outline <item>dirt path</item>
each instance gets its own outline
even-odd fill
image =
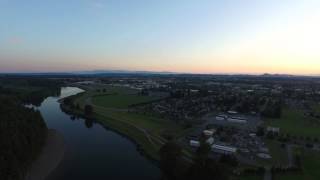
[[[155,148],[157,148],[156,142],[161,145],[163,145],[168,141],[158,135],[153,135],[150,133],[149,133],[147,129],[139,127],[133,123],[119,119],[116,120],[126,124],[127,124],[133,127],[143,133],[148,140],[151,145]],[[92,101],[92,97],[91,96],[87,98],[84,100],[85,104],[88,104],[95,108],[104,110],[109,111],[123,112],[127,112],[128,111],[127,109],[109,108],[104,107],[95,105]],[[190,163],[194,161],[190,158],[191,157],[186,156],[183,156],[183,159]]]
[[[42,152],[39,156],[33,163],[29,171],[26,176],[25,180],[44,180],[58,165],[63,158],[65,150],[65,146],[63,136],[55,130],[51,129],[48,130],[48,135],[46,144],[43,148]]]
[[[129,124],[131,126],[140,131],[145,135],[148,140],[153,146],[155,149],[156,147],[156,145],[154,141],[155,140],[160,144],[162,145],[165,144],[165,140],[163,138],[156,136],[151,135],[147,130],[147,129],[142,128],[130,122],[118,119],[117,120],[123,123]],[[96,105],[92,103],[92,99],[93,98],[89,97],[85,99],[85,103],[91,105],[92,107],[108,111],[126,112],[127,112],[127,109],[109,108],[104,107]]]

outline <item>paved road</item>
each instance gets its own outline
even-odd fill
[[[272,176],[271,169],[269,167],[265,167],[265,169],[264,180],[272,180]]]
[[[288,145],[286,146],[288,158],[288,165],[289,167],[293,167],[294,165],[293,149],[293,146],[292,145]]]

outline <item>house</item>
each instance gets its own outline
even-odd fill
[[[205,136],[209,137],[213,135],[215,131],[216,130],[204,130],[203,133]]]
[[[219,121],[224,121],[225,119],[225,117],[220,116],[216,116],[216,118],[215,119]]]
[[[190,140],[189,144],[190,142],[190,146],[195,147],[200,147],[200,142],[195,140]]]
[[[207,139],[206,142],[207,144],[212,145],[214,143],[214,139],[215,138],[211,137]]]
[[[276,127],[274,127],[268,126],[267,128],[267,132],[270,132],[276,134],[280,133],[280,128]]]

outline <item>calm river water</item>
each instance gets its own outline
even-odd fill
[[[38,109],[39,109],[49,128],[55,129],[62,133],[64,137],[66,145],[66,149],[64,159],[57,168],[48,178],[48,180],[121,180],[127,179],[150,180],[158,180],[160,176],[160,170],[154,164],[139,153],[135,144],[128,139],[96,123],[91,126],[87,124],[85,119],[75,119],[65,113],[60,109],[60,105],[57,101],[61,98],[76,94],[82,92],[81,89],[73,87],[61,88],[61,95],[58,97],[50,97],[46,98]]]

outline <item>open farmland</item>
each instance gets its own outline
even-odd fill
[[[320,127],[320,123],[317,119],[309,117],[304,116],[303,112],[302,111],[288,108],[284,108],[282,115],[282,117],[278,119],[269,119],[267,120],[267,124],[271,126],[278,127],[281,129],[281,133],[286,133],[297,136],[314,137],[320,137],[320,133],[319,129]]]
[[[155,99],[149,96],[136,95],[130,94],[111,94],[109,95],[103,95],[95,96],[92,98],[93,104],[104,107],[111,108],[126,108],[131,105],[135,104],[144,103]]]
[[[276,175],[276,180],[316,180],[320,179],[320,173],[319,169],[320,163],[320,154],[317,152],[309,150],[304,150],[302,153],[301,157],[303,173],[292,173],[280,174]]]
[[[288,158],[287,151],[285,147],[281,147],[281,144],[277,142],[269,140],[266,142],[270,151],[271,157],[272,155],[271,164],[274,165],[284,165],[288,164]]]

